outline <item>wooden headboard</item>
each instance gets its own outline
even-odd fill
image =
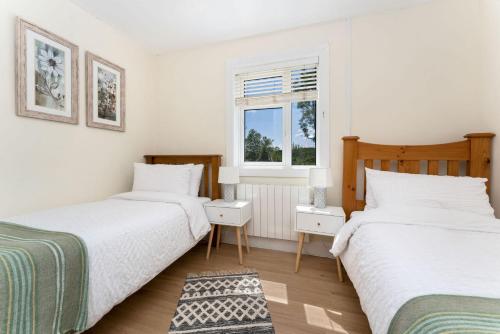
[[[443,174],[447,175],[481,177],[490,178],[491,146],[492,138],[496,135],[492,133],[475,133],[465,135],[465,140],[451,143],[431,145],[383,145],[361,142],[357,136],[343,137],[344,145],[343,168],[343,186],[342,197],[343,207],[348,218],[352,211],[363,210],[365,205],[364,194],[359,198],[358,186],[364,187],[365,176],[361,181],[357,180],[358,174],[364,175],[364,168],[359,174],[360,164],[364,163],[364,167],[373,168],[375,163],[379,164],[381,170],[409,173],[421,173],[435,175]],[[460,168],[462,164],[466,168]],[[489,191],[489,181],[487,185]]]
[[[204,166],[201,186],[199,195],[202,196],[209,197],[212,199],[219,199],[221,195],[220,187],[218,182],[219,170],[222,160],[222,155],[144,155],[147,164],[187,164],[191,163],[196,164],[203,164]]]

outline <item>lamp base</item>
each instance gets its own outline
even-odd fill
[[[322,209],[326,207],[327,197],[327,189],[325,188],[321,188],[315,187],[314,190],[314,205],[316,208],[320,208]]]
[[[235,185],[233,184],[224,184],[223,187],[224,197],[224,201],[229,202],[233,202],[235,199]]]

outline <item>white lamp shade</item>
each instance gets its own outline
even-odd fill
[[[220,167],[219,169],[219,173],[218,182],[222,184],[237,184],[240,182],[239,179],[239,169],[236,167]]]
[[[331,170],[328,168],[311,168],[309,171],[309,185],[313,187],[325,188],[328,187],[332,186],[332,181]]]

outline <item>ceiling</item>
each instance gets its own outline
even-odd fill
[[[80,7],[102,20],[123,31],[153,51],[159,53],[174,49],[186,48],[256,35],[354,16],[368,12],[407,7],[430,0],[70,0]]]

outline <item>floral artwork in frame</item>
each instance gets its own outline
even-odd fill
[[[87,126],[92,127],[120,131],[125,131],[125,70],[122,68],[100,57],[89,52],[86,52],[87,108]]]
[[[17,69],[16,73],[17,87],[17,115],[74,124],[78,124],[78,47],[70,42],[60,37],[22,19],[17,18]]]

